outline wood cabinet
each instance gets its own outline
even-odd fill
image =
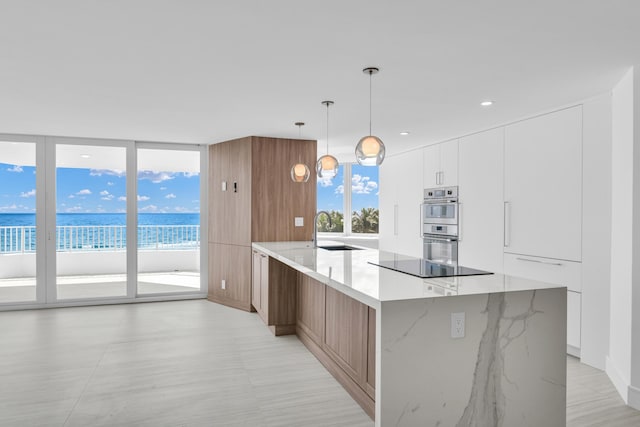
[[[503,230],[504,226],[503,209],[503,197],[504,185],[503,172],[504,128],[498,128],[459,139],[459,237],[458,260],[461,265],[483,269],[499,273],[503,271],[503,253],[504,249]]]
[[[252,257],[252,304],[260,316],[273,333],[278,336],[295,333],[296,317],[296,298],[298,274],[295,270],[259,251],[253,250]]]
[[[458,140],[454,140],[425,147],[423,150],[423,187],[428,188],[458,185]]]
[[[376,315],[375,310],[301,273],[298,282],[297,315],[296,332],[299,338],[337,380],[363,408],[372,418],[374,417],[376,345]]]
[[[379,201],[380,215],[379,246],[380,250],[387,250],[416,257],[423,257],[423,245],[421,233],[420,205],[423,201],[422,172],[422,157],[419,151],[412,151],[386,158],[380,169],[380,190]]]
[[[315,165],[317,149],[316,140],[301,140],[250,136],[235,140],[214,144],[209,147],[209,244],[226,245],[227,253],[220,249],[215,251],[216,256],[210,256],[210,280],[208,298],[212,301],[250,310],[253,302],[259,305],[264,303],[265,295],[252,297],[252,273],[251,243],[255,241],[281,241],[310,240],[316,208],[316,176],[312,175],[307,183],[294,183],[290,177],[290,168],[300,160],[310,166]],[[243,256],[237,259],[229,258],[227,254],[239,251],[238,247],[244,248]],[[295,227],[295,217],[303,217],[304,226]],[[235,286],[222,288],[221,280],[232,281]],[[229,261],[226,266],[221,263],[223,258]]]
[[[582,106],[577,106],[510,125],[505,128],[505,252],[575,261],[581,261],[582,203]]]

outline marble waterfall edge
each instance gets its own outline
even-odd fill
[[[559,288],[416,300],[381,302],[378,337],[380,344],[378,356],[379,375],[377,387],[381,404],[377,426],[468,426],[481,427],[504,426],[566,426],[566,288]],[[451,338],[451,313],[465,312],[465,338]]]

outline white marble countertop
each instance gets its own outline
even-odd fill
[[[319,241],[320,248],[314,249],[311,242],[297,241],[299,242],[253,242],[252,247],[301,272],[371,307],[379,308],[381,302],[462,295],[468,295],[556,288],[565,287],[558,285],[499,274],[425,279],[369,264],[369,261],[411,259],[411,257],[371,249],[338,251],[324,250],[321,246],[341,245],[341,242]]]

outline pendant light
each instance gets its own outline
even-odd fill
[[[379,165],[383,162],[385,155],[385,146],[381,139],[376,136],[372,135],[371,129],[372,105],[372,75],[378,73],[380,69],[373,67],[370,67],[363,69],[363,73],[368,74],[370,78],[370,105],[369,114],[370,118],[369,125],[369,135],[360,139],[356,147],[355,152],[358,164],[365,166],[375,166]]]
[[[300,153],[298,151],[298,162],[292,166],[290,173],[291,178],[293,182],[299,183],[303,183],[308,181],[310,176],[310,171],[306,164],[301,161],[300,157]],[[295,125],[298,126],[299,132],[299,139],[301,139],[301,130],[305,123],[303,122],[296,122]]]
[[[322,104],[327,106],[327,130],[326,134],[327,144],[327,154],[319,158],[316,165],[316,170],[318,177],[323,178],[328,178],[330,179],[336,176],[338,172],[338,168],[339,164],[337,159],[329,154],[329,107],[335,103],[332,101],[323,101]]]

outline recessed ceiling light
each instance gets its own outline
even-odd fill
[[[484,101],[479,105],[484,106],[489,106],[493,105],[493,101],[487,100],[488,101]]]
[[[399,133],[401,134],[399,135],[405,136],[410,134],[411,133],[407,131],[403,131]]]
[[[80,157],[86,159],[90,158],[91,156],[87,154],[81,154]]]

